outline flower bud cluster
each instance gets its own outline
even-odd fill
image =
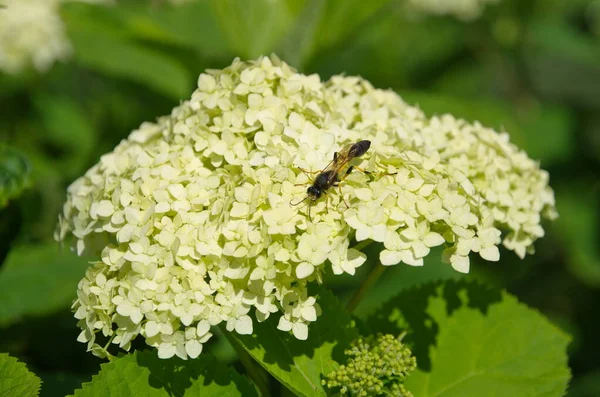
[[[341,365],[338,369],[326,375],[326,379],[322,380],[322,384],[328,388],[337,390],[342,395],[358,396],[362,397],[373,396],[387,396],[412,397],[412,393],[405,389],[403,383],[408,375],[416,369],[416,361],[409,348],[402,344],[399,339],[389,334],[378,334],[358,338],[351,343],[351,348],[344,352],[348,359],[346,365]]]

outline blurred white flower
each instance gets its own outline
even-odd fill
[[[451,15],[462,21],[471,21],[480,17],[486,5],[500,2],[502,0],[408,0],[408,4],[411,10],[433,15]]]
[[[408,105],[394,92],[375,89],[361,78],[336,76],[324,83],[315,75],[303,76],[275,57],[265,57],[253,62],[234,61],[230,67],[201,74],[193,96],[155,123],[145,123],[70,186],[55,238],[69,241],[79,253],[87,252],[100,258],[81,281],[74,307],[82,332],[79,338],[97,356],[108,353],[94,342],[98,332],[126,350],[137,334],[159,350],[160,357],[196,357],[210,336],[206,327],[223,323],[228,330],[243,334],[253,333],[253,322],[277,316],[280,331],[291,331],[299,339],[307,339],[310,325],[321,314],[316,297],[308,295],[308,283],[321,280],[326,266],[331,265],[334,274],[352,273],[367,260],[364,254],[351,246],[352,241],[376,241],[384,244],[379,258],[384,265],[406,264],[420,267],[432,247],[444,245],[444,257],[457,271],[468,272],[471,251],[488,260],[498,261],[500,242],[522,257],[543,234],[540,217],[555,218],[554,195],[548,184],[548,174],[507,140],[508,135],[446,115],[429,119],[417,108]],[[371,140],[371,149],[356,162],[369,173],[353,171],[341,184],[310,206],[294,206],[290,203],[303,198],[312,179],[299,168],[318,172],[330,162],[334,151],[360,140]]]
[[[92,3],[110,3],[110,0],[0,0],[0,71],[15,74],[29,68],[33,68],[40,72],[46,72],[57,61],[64,61],[70,57],[72,49],[66,33],[64,24],[59,14],[61,4],[66,2],[77,1]]]

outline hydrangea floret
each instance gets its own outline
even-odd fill
[[[404,388],[405,378],[416,369],[416,360],[409,348],[401,343],[402,337],[397,338],[389,334],[378,334],[357,338],[351,343],[351,347],[344,352],[347,359],[346,364],[341,365],[334,371],[326,375],[322,381],[323,385],[340,395],[358,396],[362,397],[373,396],[386,396],[413,397],[412,393]]]
[[[307,292],[308,283],[321,281],[327,265],[335,274],[352,273],[366,261],[366,255],[352,246],[357,242],[381,242],[380,262],[384,265],[406,264],[420,267],[433,246],[444,246],[444,259],[460,272],[468,271],[471,251],[490,261],[499,260],[499,243],[523,257],[544,233],[540,224],[542,217],[555,218],[554,195],[548,184],[548,174],[509,141],[508,135],[446,115],[429,118],[419,109],[405,103],[395,92],[377,89],[359,77],[335,76],[324,82],[316,75],[302,75],[274,56],[246,63],[236,59],[230,67],[201,74],[192,97],[155,122],[145,122],[68,188],[68,195],[55,237],[68,243],[80,254],[87,253],[98,257],[79,284],[78,297],[73,306],[82,331],[78,339],[97,355],[108,356],[107,348],[96,343],[98,333],[127,351],[132,339],[140,335],[163,356],[196,357],[210,335],[208,328],[219,324],[239,334],[252,334],[254,322],[276,317],[279,329],[304,340],[321,312],[316,298]],[[362,140],[371,140],[370,150],[355,163],[361,170],[352,171],[339,186],[320,199],[303,206],[290,204],[304,197],[315,172],[323,169],[342,146]]]

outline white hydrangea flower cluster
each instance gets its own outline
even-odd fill
[[[55,238],[71,241],[79,254],[86,252],[100,257],[80,283],[74,309],[83,331],[79,337],[96,355],[107,355],[106,349],[94,343],[97,332],[127,350],[132,339],[141,334],[149,345],[157,347],[160,357],[197,357],[209,336],[209,326],[225,323],[227,330],[243,334],[253,333],[253,321],[263,321],[276,313],[281,331],[292,331],[297,339],[307,339],[308,326],[321,313],[315,297],[307,292],[308,283],[321,280],[325,267],[330,265],[335,274],[353,273],[367,258],[352,246],[354,240],[382,242],[381,261],[385,266],[400,263],[419,266],[432,247],[446,244],[445,257],[457,271],[468,272],[470,251],[496,262],[499,258],[499,242],[523,256],[543,233],[540,223],[541,215],[555,217],[553,192],[548,185],[548,174],[507,140],[509,136],[447,115],[429,119],[417,108],[408,105],[394,92],[375,89],[362,78],[337,76],[323,83],[317,75],[303,76],[273,56],[251,62],[234,61],[229,68],[201,73],[193,96],[155,123],[145,123],[71,186]],[[310,205],[293,207],[290,202],[302,200],[313,177],[299,169],[321,171],[341,147],[362,140],[371,140],[371,149],[356,161],[365,172],[353,171],[341,184]],[[499,229],[507,230],[504,240]]]
[[[62,3],[75,0],[0,0],[0,71],[12,74],[16,74],[30,67],[40,72],[45,72],[52,66],[55,61],[63,61],[70,57],[72,51],[71,46],[65,31],[65,27],[59,14],[59,10]],[[110,2],[106,0],[78,0],[85,2]]]
[[[408,5],[412,11],[413,10],[427,14],[436,15],[451,15],[462,21],[471,21],[479,18],[483,12],[486,5],[498,3],[501,0],[408,0]]]

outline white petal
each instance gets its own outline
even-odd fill
[[[451,264],[454,269],[462,273],[468,273],[469,271],[470,264],[469,257],[467,256],[462,256],[454,254],[450,259]]]
[[[175,354],[179,357],[184,360],[187,360],[188,357],[186,352],[185,345],[183,344],[179,345],[176,345],[175,348]]]
[[[134,311],[135,307],[128,301],[123,301],[123,303],[119,304],[116,309],[117,313],[125,317],[128,317]]]
[[[197,332],[196,332],[198,337],[201,337],[207,333],[210,329],[210,324],[208,321],[202,320],[197,324]]]
[[[347,250],[347,258],[350,263],[352,263],[353,267],[359,267],[365,262],[367,258],[365,254],[355,249],[352,248]]]
[[[248,216],[249,212],[249,205],[245,203],[242,203],[234,202],[232,206],[232,208],[230,212],[230,215],[235,218],[239,218]]]
[[[429,232],[424,238],[424,242],[427,247],[433,247],[438,246],[444,243],[445,241],[443,237],[439,234],[434,232]]]
[[[416,228],[407,228],[400,233],[401,237],[405,238],[407,240],[412,241],[417,240],[421,237],[420,236]]]
[[[402,252],[402,262],[403,262],[408,265],[413,266],[423,266],[424,264],[423,259],[421,258],[416,259],[412,253],[412,252],[411,252],[406,251]]]
[[[384,247],[390,250],[397,250],[401,248],[402,241],[401,241],[400,237],[397,233],[393,232],[395,233],[387,233],[384,242]]]
[[[356,239],[357,241],[361,241],[365,240],[370,237],[371,230],[367,227],[363,227],[361,228],[356,230]]]
[[[339,275],[344,273],[344,271],[342,268],[342,263],[336,263],[338,264],[332,263],[332,270],[334,274],[335,275]]]
[[[235,329],[237,333],[243,335],[247,335],[252,334],[253,329],[253,325],[252,320],[249,316],[246,315],[241,317],[237,319],[235,326]]]
[[[311,264],[306,262],[302,262],[304,263],[299,264],[296,269],[296,276],[301,279],[305,278],[311,275],[314,271],[314,266]]]
[[[210,332],[205,334],[200,338],[198,340],[201,344],[206,343],[212,336],[212,332],[211,334]]]
[[[380,260],[382,265],[387,266],[394,265],[399,263],[401,259],[401,256],[399,251],[395,251],[385,250],[385,249],[381,251],[380,256]]]
[[[170,209],[170,204],[167,202],[159,202],[155,207],[155,212],[160,214],[161,213],[165,213],[169,211]]]
[[[302,340],[306,340],[308,336],[308,327],[306,324],[302,323],[294,323],[292,329],[294,335],[297,339]]]
[[[316,321],[317,317],[316,312],[314,306],[305,306],[307,307],[303,307],[301,312],[302,318],[306,320],[307,321]]]
[[[363,201],[370,201],[372,200],[373,192],[371,189],[365,188],[356,188],[358,189],[354,189],[354,192],[359,199]]]
[[[371,238],[375,241],[380,242],[384,242],[387,233],[387,229],[386,225],[382,224],[379,224],[372,227],[372,236]]]
[[[500,257],[500,253],[498,247],[496,246],[490,246],[480,250],[479,254],[482,258],[489,261],[499,261]]]
[[[190,340],[185,344],[185,348],[187,355],[191,358],[195,358],[199,356],[202,351],[203,347],[203,345],[196,340]]]
[[[174,356],[176,352],[176,346],[170,343],[162,343],[159,345],[158,352],[158,357],[162,359],[166,359],[170,358]]]
[[[355,268],[350,261],[344,261],[340,263],[340,264],[342,272],[345,272],[351,275],[354,275],[356,271],[355,272]],[[334,273],[335,275],[335,270]]]
[[[430,250],[423,242],[419,241],[418,241],[414,243],[413,244],[412,248],[414,255],[415,258],[422,258],[428,255],[430,251]]]
[[[107,200],[103,200],[99,202],[95,208],[97,215],[101,217],[108,217],[112,215],[115,210],[115,209],[111,201]]]
[[[141,312],[139,308],[135,308],[131,313],[130,317],[131,321],[135,324],[139,324],[144,317]]]
[[[154,321],[148,321],[145,326],[145,330],[147,338],[148,337],[152,337],[158,334],[160,330],[159,324]]]
[[[292,326],[290,322],[283,316],[281,316],[279,320],[279,322],[277,328],[282,331],[290,331],[292,328]]]
[[[77,341],[83,343],[88,342],[88,338],[87,331],[85,330],[81,332],[80,333],[77,338]]]

